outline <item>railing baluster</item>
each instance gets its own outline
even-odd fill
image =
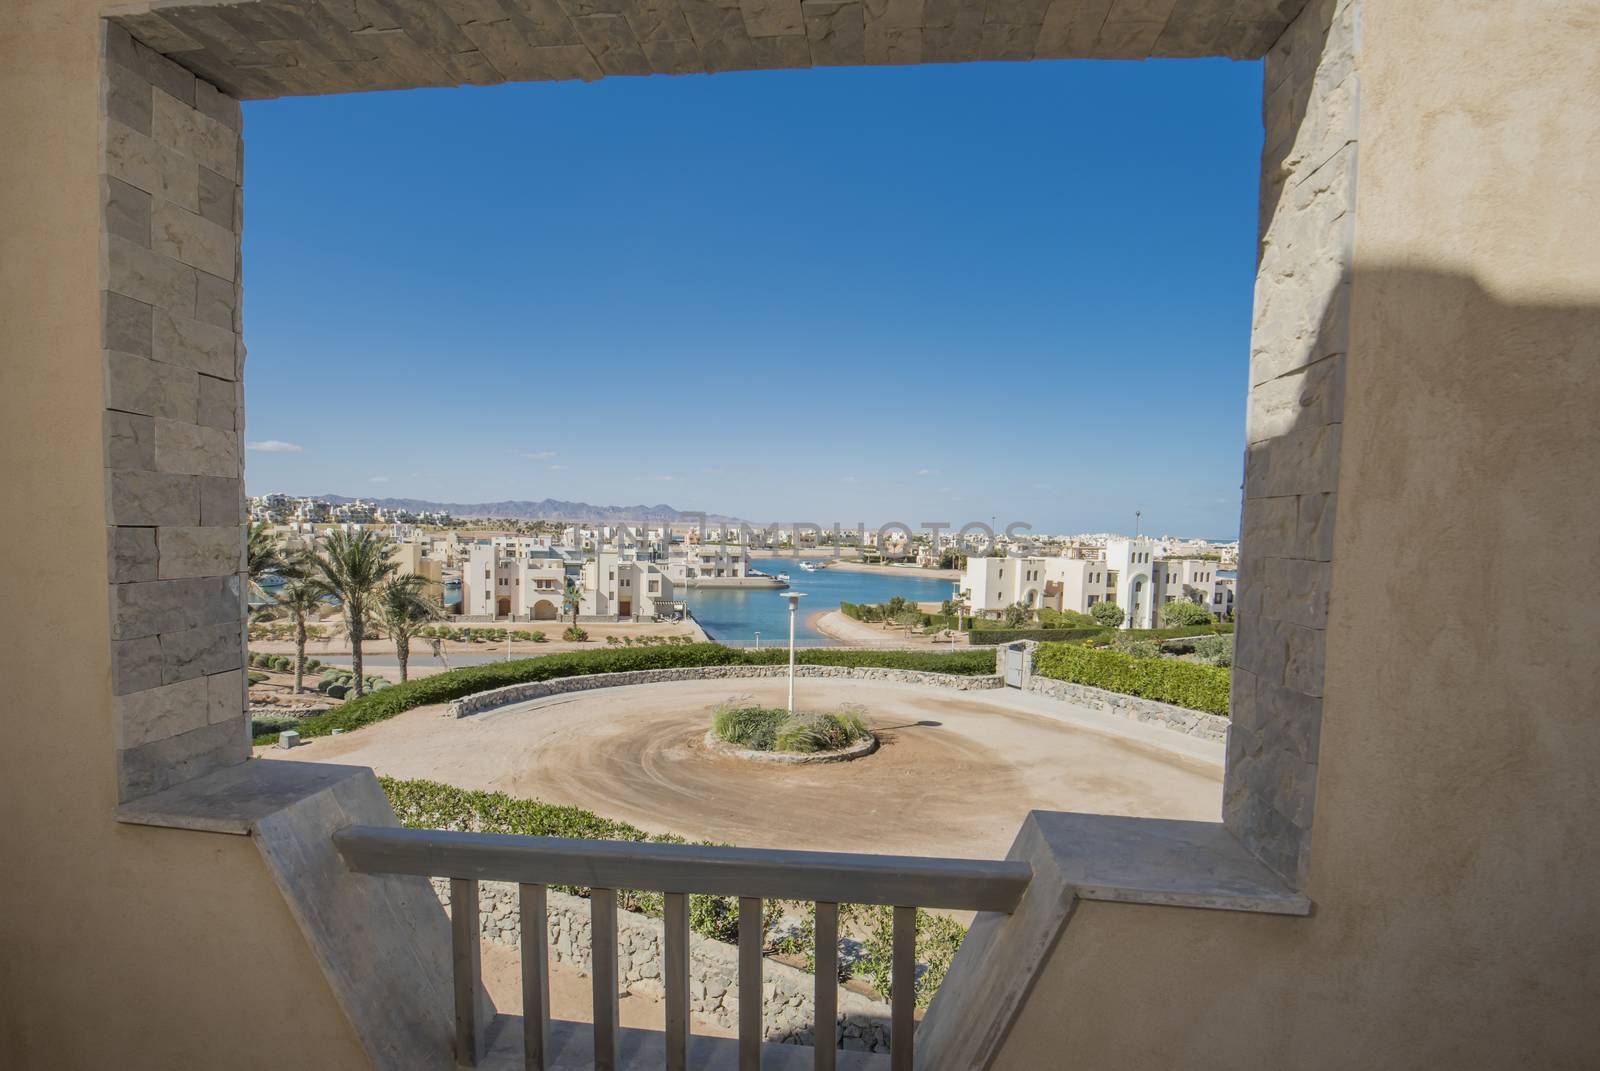
[[[815,1071],[835,1071],[837,1044],[838,962],[838,904],[818,901],[815,905],[815,950],[814,1035]]]
[[[478,881],[471,879],[451,878],[451,917],[453,982],[455,1013],[455,1045],[458,1065],[469,1067],[477,1066],[481,1052],[482,1025],[478,1020],[477,993],[480,975],[480,951]]]
[[[762,901],[761,897],[740,897],[738,939],[738,1039],[740,1071],[759,1071],[763,1038],[763,974],[762,951],[763,940]]]
[[[666,992],[665,1022],[667,1071],[688,1071],[687,1055],[690,1030],[689,989],[690,962],[689,947],[689,897],[683,893],[666,893],[664,909],[664,968]]]
[[[522,883],[519,887],[519,901],[524,1030],[524,1058],[526,1071],[544,1071],[547,1058],[550,1016],[548,962],[547,894],[545,885]]]
[[[891,1057],[891,1071],[912,1071],[915,998],[916,954],[916,907],[895,906],[893,912],[891,981],[892,989],[890,1053]]]
[[[618,1031],[619,1005],[617,934],[617,898],[615,890],[595,888],[591,890],[591,970],[593,985],[594,1068],[598,1071],[616,1071],[618,1060]]]

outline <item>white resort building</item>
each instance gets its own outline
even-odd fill
[[[1233,580],[1218,577],[1216,561],[1159,557],[1157,541],[1146,539],[1108,539],[1102,557],[1034,556],[969,557],[960,592],[972,614],[999,613],[1011,605],[1087,613],[1100,602],[1111,601],[1127,611],[1124,628],[1156,628],[1158,606],[1181,599],[1192,601],[1219,615],[1231,611],[1233,603]]]

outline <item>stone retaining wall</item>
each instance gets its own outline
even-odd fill
[[[1196,737],[1221,742],[1225,741],[1230,722],[1228,718],[1089,686],[1032,675],[1027,682],[1027,690],[1081,706],[1103,711],[1136,721],[1156,724],[1164,728]]]
[[[510,685],[466,696],[451,702],[445,710],[445,717],[460,718],[505,705],[558,695],[604,688],[676,681],[786,677],[788,666],[727,665],[645,670],[584,675]],[[997,689],[1004,686],[999,676],[965,676],[876,667],[796,665],[796,677],[857,679],[938,687],[964,691]]]
[[[767,1041],[808,1045],[814,1044],[814,983],[812,974],[771,960],[763,960],[763,1024]],[[738,1027],[737,948],[692,933],[690,937],[690,1007],[691,1013],[730,1029]],[[618,977],[625,992],[656,997],[664,995],[661,921],[630,911],[618,910]],[[552,962],[570,964],[587,973],[590,969],[590,901],[552,890],[547,895],[549,949]],[[845,1049],[880,1052],[889,1050],[890,1007],[841,987],[838,996],[839,1019],[835,1037]],[[487,940],[513,948],[521,948],[517,884],[485,881],[478,884],[481,935]],[[449,909],[449,879],[436,878],[432,881],[442,903]]]

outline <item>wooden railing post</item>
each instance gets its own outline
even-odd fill
[[[593,888],[591,892],[591,967],[593,1001],[594,1065],[596,1071],[616,1071],[618,1064],[618,1034],[619,1002],[617,934],[617,898],[615,889]]]
[[[521,937],[521,967],[523,991],[524,1041],[524,1059],[526,1071],[544,1071],[548,1054],[550,1010],[549,998],[547,892],[544,885],[523,883],[519,887],[519,921]]]
[[[891,978],[891,1036],[890,1041],[891,1071],[913,1071],[913,1038],[915,1029],[916,933],[916,907],[895,906],[893,910]]]
[[[838,1005],[838,904],[820,901],[815,904],[814,1035],[814,1071],[834,1071],[836,1062]]]
[[[690,1031],[689,987],[690,965],[689,922],[689,896],[684,893],[666,893],[664,909],[664,977],[666,992],[665,1021],[666,1071],[688,1071],[688,1047]]]
[[[480,972],[480,951],[478,881],[471,879],[452,878],[450,882],[451,894],[452,967],[455,1013],[455,1047],[458,1065],[476,1067],[482,1054],[483,1024],[479,1023],[477,1000]]]
[[[762,899],[758,897],[741,897],[739,904],[738,937],[738,1038],[740,1071],[760,1071],[763,1037],[763,973],[762,952],[763,940]]]

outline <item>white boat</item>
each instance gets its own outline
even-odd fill
[[[818,568],[816,564],[808,561],[800,563],[800,569],[809,572],[815,572]]]
[[[781,572],[776,575],[776,579],[787,584],[790,580],[790,576],[785,572]]]

